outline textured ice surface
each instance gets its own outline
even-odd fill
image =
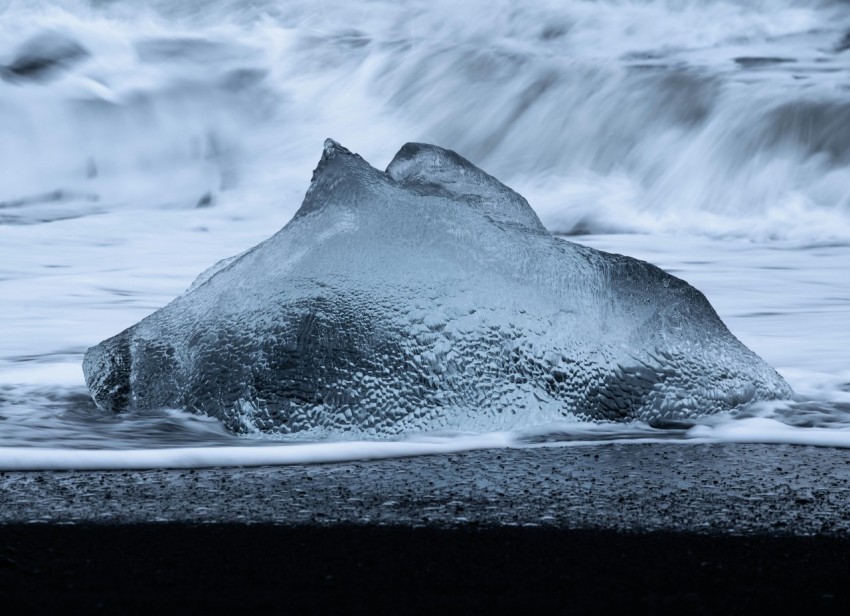
[[[412,431],[506,429],[564,418],[639,419],[660,423],[740,408],[753,400],[791,397],[785,380],[730,333],[700,291],[652,265],[564,241],[549,234],[522,197],[453,152],[429,145],[406,144],[383,173],[329,139],[301,208],[282,230],[256,247],[203,273],[187,292],[136,325],[88,350],[84,362],[85,379],[99,408],[112,411],[176,407],[217,417],[234,432],[298,433],[308,437],[353,434],[393,434]]]

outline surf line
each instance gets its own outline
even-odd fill
[[[9,471],[63,470],[139,470],[309,464],[435,455],[483,449],[498,449],[510,447],[514,441],[508,433],[497,432],[466,437],[439,438],[435,437],[401,441],[361,441],[322,443],[306,443],[266,446],[237,446],[115,450],[111,449],[74,449],[23,447],[0,448],[0,470]]]

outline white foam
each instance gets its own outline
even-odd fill
[[[825,447],[850,448],[850,427],[833,428],[829,429],[813,427],[795,427],[773,419],[754,417],[727,422],[716,426],[696,426],[688,431],[688,437],[702,440],[706,442],[759,444],[779,444],[802,445]]]
[[[27,386],[48,384],[57,388],[76,387],[84,386],[84,380],[82,370],[79,361],[65,363],[61,362],[38,363],[22,362],[8,367],[0,373],[0,386]]]
[[[0,448],[0,470],[105,470],[118,469],[135,470],[177,468],[204,468],[228,466],[256,466],[340,462],[358,460],[381,459],[453,453],[481,449],[504,448],[510,445],[511,437],[504,433],[492,433],[474,436],[397,441],[311,443],[268,446],[218,447],[197,447],[119,450],[85,450],[27,447]]]

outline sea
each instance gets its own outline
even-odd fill
[[[602,446],[608,443],[769,443],[850,448],[850,1],[833,0],[0,0],[0,469],[134,469],[309,463],[401,456],[438,455],[483,448]],[[204,268],[259,243],[286,224],[300,204],[328,136],[382,169],[405,142],[427,142],[453,149],[525,196],[550,231],[570,241],[648,261],[700,288],[734,334],[781,373],[797,393],[795,399],[754,405],[735,415],[705,417],[691,425],[661,429],[642,424],[571,421],[477,434],[411,434],[390,439],[322,441],[231,435],[214,419],[170,409],[114,415],[98,411],[88,395],[80,366],[85,350],[140,320],[181,294]]]

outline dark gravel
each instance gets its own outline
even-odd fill
[[[850,450],[785,446],[623,444],[615,445],[470,452],[448,456],[308,466],[129,472],[17,472],[0,474],[0,600],[4,613],[78,613],[166,610],[192,613],[244,609],[300,613],[339,612],[402,613],[528,610],[580,613],[784,613],[850,613]]]
[[[452,455],[325,465],[194,470],[83,472],[8,472],[0,475],[0,522],[105,523],[180,522],[203,523],[267,523],[283,525],[378,525],[443,527],[533,525],[557,528],[632,531],[718,532],[738,534],[843,535],[850,530],[850,450],[790,446],[625,444],[617,445],[478,451]]]

